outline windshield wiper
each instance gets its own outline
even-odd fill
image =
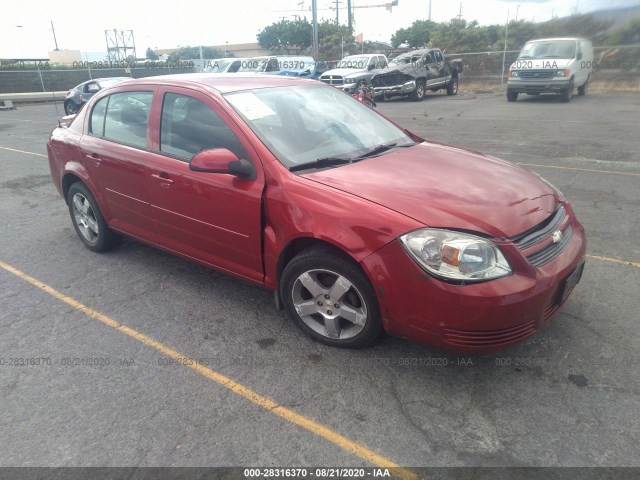
[[[381,144],[356,157],[357,159],[361,159],[376,155],[382,153],[391,149],[397,145],[397,143],[390,143],[386,144]]]
[[[398,145],[397,143],[390,143],[386,144],[381,144],[360,155],[354,158],[357,160],[366,158],[381,154],[391,149],[396,148],[405,148],[410,147],[415,145],[417,143],[411,143]]]
[[[347,164],[352,163],[353,159],[341,157],[323,157],[315,160],[291,166],[289,169],[291,172],[308,169],[315,168],[320,168],[328,166]]]

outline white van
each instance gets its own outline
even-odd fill
[[[550,38],[529,41],[525,44],[518,58],[511,66],[508,73],[507,98],[508,102],[515,102],[520,92],[535,96],[541,93],[553,93],[560,94],[563,101],[567,102],[571,100],[575,87],[580,95],[585,95],[591,77],[594,64],[592,43],[584,38]]]

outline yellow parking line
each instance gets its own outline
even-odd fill
[[[211,369],[201,365],[177,351],[83,304],[13,267],[0,261],[0,267],[75,309],[132,338],[146,345],[155,349],[165,355],[179,361],[200,374],[250,401],[264,409],[327,440],[348,452],[380,468],[394,468],[393,475],[406,480],[414,480],[418,478],[416,474],[399,466],[390,460],[349,439],[325,426],[278,404],[274,401]]]
[[[640,263],[634,262],[618,259],[588,254],[586,256],[590,258],[596,259],[613,263],[621,264],[636,267],[636,268],[640,268]]]
[[[573,170],[591,172],[597,173],[612,174],[624,175],[629,176],[640,176],[640,173],[623,172],[615,171],[603,170],[582,168],[551,165],[536,164],[522,163],[517,163],[518,165],[532,167],[552,168],[559,169]]]
[[[47,155],[29,151],[27,151],[16,149],[5,147],[0,147],[1,150],[5,150],[20,153],[38,156],[43,157],[47,157]]]

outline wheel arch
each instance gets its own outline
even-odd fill
[[[302,236],[290,240],[281,250],[276,263],[275,288],[274,292],[277,309],[284,309],[280,295],[280,287],[282,274],[287,265],[295,256],[304,251],[314,248],[325,249],[335,254],[351,261],[360,269],[367,278],[371,281],[368,274],[358,261],[344,248],[321,238],[314,237]]]
[[[279,285],[282,273],[287,264],[298,254],[305,250],[313,248],[325,248],[353,261],[354,263],[359,265],[359,262],[343,248],[323,239],[315,237],[298,237],[288,242],[281,251],[276,264],[276,281]]]
[[[71,186],[75,183],[80,182],[86,185],[86,184],[77,174],[68,172],[64,175],[62,181],[62,191],[65,202],[67,202],[67,198],[68,192]],[[87,188],[91,189],[88,185]]]

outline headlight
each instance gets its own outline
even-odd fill
[[[355,83],[355,79],[350,78],[346,78],[344,82],[348,84]]]
[[[491,241],[480,237],[460,232],[438,229],[420,229],[401,236],[400,240],[406,250],[428,273],[445,280],[468,281],[481,281],[499,278],[513,273],[510,266],[498,247]]]
[[[567,77],[571,74],[570,73],[568,69],[565,69],[561,70],[557,70],[555,74],[556,77]]]
[[[510,70],[509,72],[509,76],[514,77],[519,77],[519,71]]]

